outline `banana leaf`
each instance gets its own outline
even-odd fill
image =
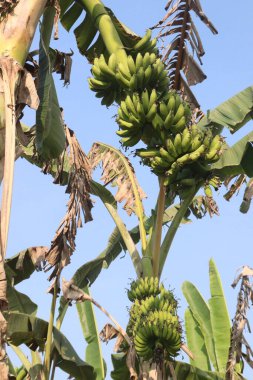
[[[245,89],[221,104],[213,110],[208,111],[206,116],[198,123],[199,126],[204,128],[207,127],[214,127],[216,133],[220,133],[225,126],[229,129],[231,133],[234,133],[245,125],[248,121],[252,119],[253,101],[253,86],[252,86]]]
[[[209,269],[210,287],[211,297],[208,302],[209,304],[211,321],[216,355],[218,366],[220,372],[225,372],[228,355],[229,348],[230,344],[230,334],[231,326],[230,319],[223,290],[221,280],[216,266],[212,258],[209,263]]]
[[[48,323],[43,320],[26,314],[10,312],[11,313],[5,313],[5,317],[8,323],[7,339],[9,343],[15,346],[19,346],[21,344],[26,344],[30,349],[35,350],[38,348],[43,350],[44,348],[47,336]],[[93,367],[81,360],[68,340],[61,332],[54,327],[53,331],[54,345],[52,352],[52,355],[55,359],[56,367],[60,368],[71,376],[78,380],[95,380],[95,375],[93,369]]]
[[[84,337],[87,343],[86,354],[85,358],[86,362],[93,366],[96,374],[96,380],[105,380],[105,371],[99,335],[98,329],[95,316],[93,305],[91,302],[87,301],[88,302],[77,303],[76,305]],[[85,293],[90,294],[88,286],[87,286],[82,289]]]
[[[45,159],[48,160],[56,158],[61,154],[65,147],[65,140],[64,125],[59,105],[55,86],[52,74],[52,69],[49,54],[49,46],[54,20],[55,10],[51,7],[49,7],[45,10],[41,27],[40,44],[39,56],[38,91],[40,102],[36,115],[36,142],[39,154]]]
[[[114,370],[111,372],[111,379],[116,380],[129,380],[130,376],[130,374],[128,368],[126,364],[126,355],[125,353],[122,353],[118,354],[112,354],[111,356]]]
[[[194,359],[190,359],[190,363],[195,366],[205,371],[211,371],[211,366],[208,355],[203,335],[200,328],[198,323],[194,317],[192,311],[188,308],[185,312],[185,329],[187,341],[187,345],[194,356]]]
[[[106,46],[96,27],[93,19],[87,11],[85,15],[74,31],[78,48],[81,54],[85,55],[89,62],[93,62],[94,58],[98,55],[103,54],[107,54]],[[64,28],[68,31],[70,30],[83,14],[82,10],[86,11],[84,3],[79,0],[79,2],[71,1],[67,0],[67,4],[65,1],[60,1],[61,13],[61,22]],[[142,38],[137,35],[120,21],[115,15],[111,9],[107,7],[100,8],[104,11],[111,20],[125,48],[129,50]]]
[[[36,315],[38,306],[25,294],[22,293],[18,291],[9,283],[8,282],[7,289],[8,309],[10,311],[24,313],[29,315],[34,316]]]
[[[214,372],[208,371],[204,371],[187,363],[176,361],[175,364],[175,371],[177,380],[224,380],[225,378],[225,373]],[[234,380],[247,380],[242,376],[240,375],[235,373],[234,376]]]
[[[204,338],[206,348],[211,362],[215,369],[218,370],[217,358],[216,357],[214,343],[209,307],[198,290],[191,282],[185,281],[182,286],[182,291],[186,299],[194,317],[199,325]]]
[[[46,251],[47,251],[47,247],[31,247],[19,252],[17,255],[10,258],[5,261],[5,269],[7,276],[8,281],[12,282],[13,285],[16,285],[26,279],[30,278],[34,271],[41,270],[41,267],[44,260],[44,256]]]
[[[252,144],[253,138],[253,132],[251,132],[245,136],[237,142],[231,147],[224,151],[224,152],[220,158],[217,162],[211,165],[211,170],[216,174],[222,177],[233,175],[245,174],[251,178],[253,175],[253,167],[252,163],[253,157],[253,148]]]

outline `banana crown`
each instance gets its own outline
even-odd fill
[[[182,328],[177,313],[177,303],[172,292],[167,290],[159,281],[157,277],[145,277],[132,282],[130,289],[128,291],[128,297],[133,303],[130,312],[130,320],[127,328],[128,334],[132,337],[138,356],[147,360],[153,358],[158,350],[162,351],[167,358],[177,355],[181,345],[182,337]]]

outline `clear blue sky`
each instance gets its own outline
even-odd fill
[[[230,314],[232,319],[235,311],[237,292],[230,287],[238,268],[245,265],[253,266],[252,247],[253,208],[247,215],[242,215],[239,211],[242,193],[235,197],[228,203],[223,199],[224,187],[218,193],[216,198],[220,209],[220,216],[197,221],[181,227],[176,237],[163,273],[163,280],[166,286],[172,287],[180,300],[180,315],[183,319],[186,303],[181,292],[181,286],[184,280],[192,281],[199,289],[205,298],[209,298],[208,271],[208,260],[213,257],[221,274]],[[204,111],[211,109],[239,91],[252,84],[252,64],[253,60],[252,37],[252,24],[253,4],[251,0],[246,0],[239,6],[228,0],[202,1],[203,9],[219,31],[219,36],[213,36],[208,29],[199,22],[196,22],[207,54],[203,58],[203,69],[208,79],[193,89]],[[67,198],[63,188],[53,185],[50,177],[45,176],[35,167],[28,164],[23,159],[16,163],[15,183],[9,240],[8,255],[11,256],[29,246],[49,245],[61,219],[64,215]],[[88,88],[87,79],[90,74],[90,68],[85,59],[79,55],[72,35],[60,29],[60,41],[52,43],[57,49],[68,51],[71,47],[74,51],[71,85],[67,88],[62,88],[62,82],[58,83],[60,105],[64,108],[65,120],[69,127],[74,130],[85,151],[89,150],[94,141],[102,141],[119,148],[118,137],[114,134],[117,127],[113,117],[116,112],[116,106],[109,109],[100,106],[100,102]],[[104,270],[91,289],[94,298],[106,308],[122,325],[126,326],[128,319],[126,289],[135,275],[128,254],[121,254],[108,270]],[[72,257],[71,263],[62,274],[69,280],[79,266],[96,257],[106,247],[108,234],[114,229],[112,219],[97,199],[93,211],[94,221],[86,225],[78,234],[76,251]],[[146,29],[156,23],[164,14],[165,1],[140,0],[136,1],[111,0],[104,3],[111,7],[119,18],[123,22],[138,34],[144,34]],[[28,293],[34,301],[39,304],[39,316],[48,320],[51,297],[45,293],[48,286],[47,274],[35,273],[32,278],[19,286],[20,290]],[[147,169],[138,166],[138,160],[130,156],[141,185],[148,195],[148,199],[144,202],[147,212],[154,206],[158,189],[156,180]],[[75,347],[79,354],[83,359],[85,346],[77,319],[75,307],[71,307],[63,325],[63,330]],[[103,345],[103,350],[108,366],[108,380],[111,368],[110,359],[112,344]],[[242,131],[232,137],[227,137],[230,143],[253,128],[251,121]],[[100,330],[109,321],[98,311],[97,316]],[[34,125],[35,115],[29,111],[24,120],[30,125]],[[124,216],[125,222],[129,228],[136,224],[136,219]],[[248,379],[252,378],[252,371],[246,368],[245,375]],[[66,378],[59,371],[57,380]],[[253,346],[253,339],[249,336],[249,340]],[[248,320],[253,320],[251,312]]]

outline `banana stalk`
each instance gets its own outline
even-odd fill
[[[78,2],[90,15],[94,21],[95,25],[98,29],[104,41],[107,50],[110,55],[114,53],[116,54],[118,61],[127,66],[127,55],[125,51],[122,43],[115,27],[113,23],[104,6],[100,0],[79,0]]]
[[[15,130],[16,126],[15,103],[16,92],[20,79],[20,74],[28,52],[40,17],[46,5],[47,0],[20,0],[15,7],[14,10],[3,19],[0,24],[0,183],[4,179],[4,185],[2,193],[1,224],[0,228],[1,232],[0,260],[3,264],[6,251],[11,202],[15,154]],[[6,333],[6,323],[2,314],[8,303],[6,296],[6,289],[7,285],[3,265],[1,265],[1,283],[1,299],[0,320],[2,321],[0,331],[0,335],[4,337]],[[0,360],[0,378],[3,380],[8,380],[8,366],[6,358],[5,343],[3,337],[0,341],[0,349],[1,353]]]

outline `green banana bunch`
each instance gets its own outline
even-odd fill
[[[156,311],[151,311],[148,315],[140,320],[139,325],[136,326],[135,331],[133,335],[133,339],[136,351],[138,355],[146,360],[151,359],[155,354],[156,348],[163,349],[165,354],[168,358],[176,355],[180,348],[182,339],[181,336],[181,326],[178,318],[176,315],[172,315],[169,311],[155,310]]]
[[[101,104],[106,105],[108,108],[114,101],[118,102],[121,98],[121,94],[122,90],[117,81],[116,74],[117,63],[117,59],[115,54],[111,54],[107,63],[103,54],[102,53],[99,57],[94,59],[94,63],[91,70],[93,75],[93,78],[88,78],[89,86],[92,91],[96,92],[96,97],[100,98],[102,99]]]
[[[150,29],[148,29],[145,35],[135,44],[131,50],[131,55],[135,55],[138,53],[144,54],[148,52],[149,54],[153,53],[157,55],[158,51],[156,44],[157,44],[157,38],[151,39],[152,35],[152,33]]]
[[[156,107],[157,93],[155,89],[153,89],[150,94],[146,89],[140,96],[138,93],[134,93],[131,95],[127,95],[124,101],[121,101],[120,106],[118,109],[118,116],[116,120],[119,125],[120,130],[116,132],[119,136],[125,138],[121,141],[124,146],[133,146],[129,145],[129,141],[134,140],[134,136],[138,136],[139,138],[137,142],[144,136],[146,142],[154,137],[151,128],[151,123],[156,114]]]
[[[191,115],[190,107],[186,103],[182,101],[181,97],[174,91],[168,94],[159,104],[158,111],[158,115],[165,131],[175,134],[183,131],[189,122]]]
[[[160,290],[159,289],[159,282],[158,277],[144,277],[146,278],[141,278],[136,280],[131,283],[131,287],[128,291],[128,296],[129,300],[133,302],[135,299],[140,300],[152,295],[154,296],[158,294],[159,294]]]
[[[151,90],[155,88],[157,91],[162,93],[168,89],[169,82],[168,73],[163,62],[157,57],[155,53],[150,53],[146,52],[143,56],[141,53],[138,53],[135,59],[130,55],[128,55],[127,62],[118,64],[117,69],[116,77],[120,85],[123,88],[129,92],[137,91],[141,92],[146,89],[150,89]]]
[[[219,160],[220,157],[222,153],[222,149],[224,145],[224,140],[220,135],[216,135],[211,141],[209,145],[208,149],[204,157],[206,161],[210,163]]]
[[[182,330],[177,313],[177,303],[172,292],[165,289],[164,285],[158,283],[158,278],[151,278],[145,277],[132,282],[131,288],[128,292],[128,297],[133,303],[130,309],[130,319],[127,328],[127,332],[132,339],[138,356],[146,360],[154,358],[159,349],[168,358],[176,355],[180,348],[182,340]]]

